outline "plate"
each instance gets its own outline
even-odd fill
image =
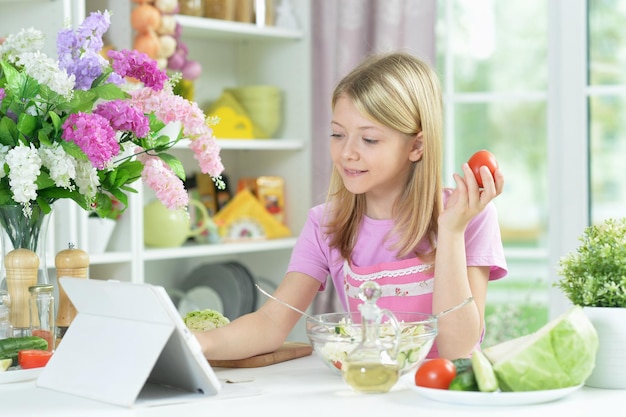
[[[208,287],[215,291],[219,296],[223,305],[223,314],[232,321],[240,316],[254,311],[256,298],[256,290],[254,286],[254,279],[244,266],[234,262],[227,262],[223,263],[209,263],[201,265],[191,271],[180,286],[180,290],[186,292],[198,287]]]
[[[34,368],[30,369],[10,369],[6,371],[0,373],[0,384],[22,382],[36,379],[39,375],[42,372],[43,368]]]
[[[454,391],[439,389],[420,387],[415,385],[414,380],[414,374],[410,373],[401,377],[401,382],[410,388],[410,390],[425,398],[440,402],[444,402],[450,404],[471,405],[488,406],[507,406],[537,404],[549,402],[561,399],[567,396],[581,388],[583,384],[571,387],[549,390],[518,392],[496,392],[488,393],[482,392]]]
[[[223,313],[224,306],[220,296],[217,292],[210,287],[206,286],[198,286],[185,293],[179,303],[178,307],[179,313],[183,316],[192,311],[210,309]]]

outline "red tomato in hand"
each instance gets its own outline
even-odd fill
[[[498,167],[497,161],[494,155],[490,152],[486,150],[480,150],[470,157],[468,161],[469,166],[472,170],[478,183],[479,187],[483,187],[482,179],[480,174],[480,170],[481,166],[487,166],[493,176],[495,172]]]
[[[43,367],[47,364],[51,357],[53,353],[51,351],[32,349],[28,349],[26,350],[22,350],[18,352],[18,362],[19,366],[23,369],[27,369]]]
[[[436,358],[425,362],[417,369],[415,376],[415,385],[423,387],[441,389],[448,389],[452,381],[456,375],[456,367],[451,360],[444,358]]]

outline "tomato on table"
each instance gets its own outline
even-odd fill
[[[486,150],[480,150],[472,155],[468,161],[468,165],[472,170],[479,186],[479,187],[483,188],[483,182],[480,173],[480,168],[483,166],[487,166],[493,176],[495,172],[498,167],[498,163],[494,155],[490,152]]]
[[[456,367],[451,360],[444,358],[435,358],[425,362],[417,369],[415,376],[415,383],[417,386],[430,388],[443,389],[448,389],[450,384],[456,375]]]
[[[18,362],[19,366],[23,369],[27,369],[43,367],[47,364],[51,357],[53,353],[51,351],[34,349],[28,349],[26,350],[22,350],[18,352]]]
[[[32,336],[35,336],[40,337],[46,340],[48,344],[48,349],[46,350],[53,350],[53,346],[52,342],[53,342],[52,336],[52,332],[47,330],[36,329],[32,331]]]

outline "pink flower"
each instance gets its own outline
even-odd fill
[[[224,167],[219,156],[220,150],[210,128],[207,127],[211,134],[204,134],[191,141],[189,147],[194,153],[194,158],[198,161],[202,173],[208,174],[214,177],[218,176],[223,172]]]
[[[105,168],[113,156],[119,154],[120,148],[115,136],[115,132],[106,118],[96,114],[89,114],[78,112],[69,115],[62,127],[63,129],[62,137],[65,141],[75,143],[85,153],[92,164],[95,168],[100,169]]]
[[[94,112],[108,120],[115,131],[129,131],[134,133],[139,138],[145,138],[149,132],[149,120],[143,113],[131,105],[128,101],[120,100],[105,102],[98,105]]]
[[[167,124],[179,120],[183,126],[183,137],[188,138],[192,142],[190,146],[194,153],[194,158],[200,162],[202,172],[207,173],[214,177],[218,177],[224,169],[220,156],[220,150],[214,138],[212,130],[209,126],[205,115],[195,102],[191,102],[180,96],[175,95],[166,89],[156,92],[146,87],[131,91],[132,105],[140,109],[145,113],[154,113],[157,118]]]
[[[146,185],[155,191],[157,198],[168,208],[172,210],[186,208],[188,203],[188,195],[180,178],[176,176],[172,170],[158,157],[150,155],[144,152],[139,146],[136,150],[138,160],[144,164],[142,174],[142,178]]]
[[[122,77],[130,77],[135,78],[151,89],[156,90],[162,90],[168,75],[163,71],[159,70],[156,61],[148,57],[147,54],[134,50],[133,51],[125,50],[120,51],[110,50],[107,55],[113,60],[112,66],[114,71]]]

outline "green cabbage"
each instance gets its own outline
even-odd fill
[[[551,321],[534,333],[487,348],[482,350],[490,360],[502,391],[528,391],[564,388],[579,385],[587,379],[593,370],[599,343],[596,331],[591,322],[579,306],[575,306]]]
[[[229,323],[231,321],[219,312],[211,309],[203,309],[205,310],[200,310],[188,312],[183,318],[184,322],[189,329],[193,331],[200,331],[211,330]]]

